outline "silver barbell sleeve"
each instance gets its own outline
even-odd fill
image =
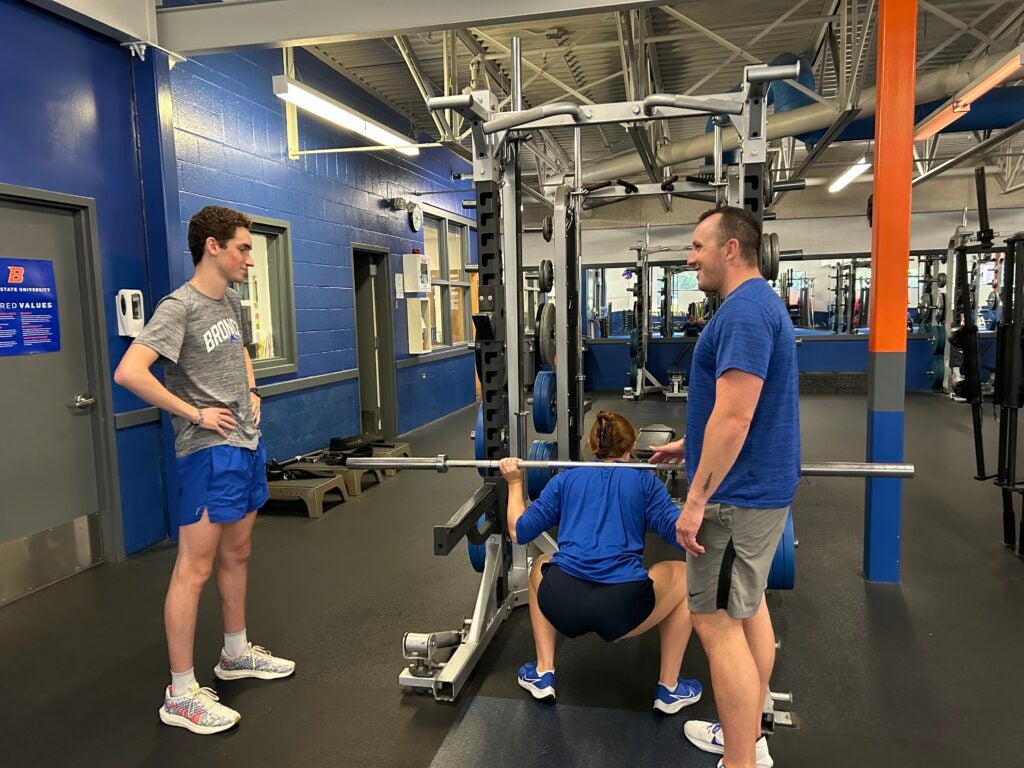
[[[435,457],[355,457],[347,459],[345,466],[355,469],[394,469],[433,470],[442,473],[454,468],[467,468],[491,470],[499,469],[499,460],[450,459],[446,454],[440,454]],[[817,477],[870,477],[913,478],[915,471],[914,464],[889,463],[842,462],[803,463],[801,470],[802,476]],[[670,463],[656,464],[633,462],[538,461],[520,460],[518,465],[524,469],[566,469],[598,466],[621,469],[677,471],[685,468],[682,463]]]

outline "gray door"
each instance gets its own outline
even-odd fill
[[[84,328],[95,326],[83,313],[81,270],[86,260],[80,251],[82,238],[76,212],[65,208],[26,204],[0,197],[0,257],[53,261],[60,334],[60,351],[0,357],[0,402],[4,403],[3,434],[0,447],[0,604],[89,566],[99,561],[100,499],[94,429],[95,393],[90,388],[88,357]]]
[[[355,248],[353,252],[357,344],[362,434],[389,439],[397,434],[397,418],[395,396],[395,363],[390,301],[391,293],[387,253]]]

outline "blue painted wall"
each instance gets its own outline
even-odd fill
[[[351,254],[354,243],[382,247],[390,251],[392,274],[401,272],[401,254],[423,246],[422,233],[411,232],[405,213],[390,210],[387,200],[410,192],[464,189],[468,182],[452,182],[451,173],[470,171],[469,165],[445,149],[424,149],[413,159],[393,152],[309,155],[293,161],[287,158],[284,103],[272,93],[272,76],[283,72],[280,51],[255,52],[200,57],[175,67],[171,74],[183,249],[172,261],[172,273],[184,281],[192,270],[185,234],[190,215],[206,204],[226,204],[249,213],[286,220],[291,224],[299,361],[298,373],[260,382],[288,380],[353,369],[357,366],[353,280]],[[324,444],[323,435],[345,436],[360,432],[358,384],[333,385],[329,392],[305,391],[266,400],[264,432],[269,452],[277,457],[312,450]],[[425,395],[401,382],[426,381],[411,371],[426,373],[426,380],[449,380],[466,365],[456,360],[428,362],[399,372],[398,403],[400,430],[408,430],[472,402],[474,396],[471,372],[462,386],[448,386]],[[400,131],[409,132],[408,121],[391,112],[303,50],[295,52],[297,79]],[[299,142],[302,150],[355,146],[365,142],[300,113]],[[392,301],[396,358],[408,358],[406,304]],[[431,205],[465,215],[461,205],[465,192],[429,196]],[[316,413],[315,424],[303,423]],[[329,410],[318,407],[329,400]]]
[[[4,43],[0,47],[0,71],[6,73],[0,101],[0,182],[93,198],[96,204],[105,309],[113,306],[115,291],[125,287],[147,287],[149,283],[133,110],[132,66],[129,52],[112,41],[23,3],[0,0],[0,26],[4,31]],[[159,424],[151,424],[118,435],[117,442],[126,549],[132,553],[166,537],[164,509],[165,499]],[[106,332],[112,370],[127,346],[116,334],[116,317],[108,310]],[[144,405],[122,388],[113,387],[113,410],[121,412]]]
[[[279,51],[209,57],[180,64],[168,76],[150,61],[142,64],[115,42],[17,0],[0,0],[0,23],[5,31],[0,64],[10,74],[0,95],[0,182],[93,198],[96,204],[105,308],[119,288],[142,287],[149,315],[161,296],[192,274],[186,239],[187,219],[204,204],[220,203],[292,223],[299,354],[299,373],[277,379],[302,378],[353,369],[356,365],[351,253],[353,243],[387,248],[393,273],[401,270],[401,254],[423,245],[422,234],[410,231],[405,214],[390,211],[386,199],[411,192],[466,188],[467,182],[451,182],[451,173],[469,171],[469,165],[445,149],[429,149],[413,160],[393,153],[312,156],[287,161],[283,104],[272,94],[271,76],[282,71]],[[155,422],[119,430],[116,437],[127,553],[136,552],[167,537],[169,449],[166,423]],[[272,454],[286,456],[320,447],[331,437],[359,431],[358,381],[350,380],[267,399],[263,429]],[[429,360],[400,370],[399,407],[401,430],[412,429],[473,401],[472,356],[457,359]],[[403,132],[410,126],[315,59],[299,51],[297,61],[300,79]],[[361,143],[309,118],[300,119],[300,143],[305,150]],[[114,313],[106,314],[110,374],[128,346],[118,335]],[[405,303],[393,301],[397,358],[408,358]],[[146,406],[121,387],[113,386],[113,411],[121,414]],[[462,214],[463,192],[428,197],[430,204]]]
[[[461,408],[475,401],[475,365],[473,353],[469,353],[458,357],[442,361],[430,362],[398,369],[397,387],[399,405],[399,431],[404,432],[442,417],[453,411],[452,403],[457,403]]]

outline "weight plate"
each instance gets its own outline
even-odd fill
[[[486,460],[486,442],[484,426],[483,404],[481,402],[478,406],[474,436],[475,459],[479,461]],[[478,472],[481,477],[487,477],[487,471],[483,469],[478,468]]]
[[[557,422],[557,386],[555,373],[550,371],[542,371],[537,374],[534,384],[532,412],[534,427],[539,432],[547,434],[554,432]]]
[[[945,272],[941,272],[937,274],[936,283],[940,289],[945,287],[947,284],[947,276]]]
[[[541,292],[546,293],[550,292],[553,287],[554,276],[553,269],[553,264],[551,260],[543,259],[540,264],[539,273],[539,288]]]
[[[542,236],[545,242],[551,242],[553,235],[553,222],[552,217],[548,216],[543,218],[542,223]]]
[[[555,335],[556,327],[556,312],[554,302],[545,302],[542,306],[537,332],[537,341],[538,349],[542,362],[549,365],[555,365],[556,347]]]
[[[554,473],[552,469],[530,468],[525,471],[528,496],[532,500],[538,499]],[[555,441],[534,440],[531,445],[527,459],[533,461],[552,461],[557,459],[557,445]]]
[[[629,381],[630,387],[635,386],[637,375],[638,367],[635,361],[631,363],[629,371]]]
[[[474,571],[478,573],[482,573],[484,569],[486,556],[486,544],[474,544],[467,539],[469,557],[471,565]],[[481,516],[476,523],[478,528],[484,524],[486,520],[485,516]]]
[[[764,208],[770,208],[772,204],[774,196],[774,182],[771,170],[766,168],[766,171],[763,177],[764,181]]]
[[[763,233],[761,240],[761,248],[759,264],[759,268],[762,275],[765,279],[770,279],[771,255],[770,251],[771,245],[768,233]]]
[[[770,263],[769,267],[770,275],[769,280],[773,282],[777,280],[779,275],[780,251],[779,239],[777,233],[772,232],[769,237],[770,245]]]
[[[944,377],[944,366],[942,357],[933,357],[930,362],[927,370],[927,374],[930,384],[933,389],[941,389]]]
[[[671,306],[667,298],[661,303],[661,336],[664,338],[671,338],[673,335],[673,327]]]
[[[635,328],[629,332],[629,354],[631,358],[635,358],[639,351],[639,331]]]
[[[794,589],[795,582],[795,542],[792,507],[790,508],[784,529],[771,565],[767,583],[767,589],[786,590]]]
[[[930,343],[932,353],[936,355],[942,354],[946,340],[946,333],[944,325],[933,325],[928,335],[928,339]]]

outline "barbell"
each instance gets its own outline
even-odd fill
[[[344,464],[349,468],[360,469],[430,470],[445,474],[451,469],[470,468],[480,470],[498,470],[500,461],[496,460],[481,460],[451,459],[445,453],[432,457],[351,457]],[[824,462],[801,464],[802,476],[831,477],[868,477],[913,478],[915,470],[914,464],[855,462]],[[684,469],[683,463],[669,463],[655,464],[636,462],[595,462],[550,460],[546,461],[520,459],[519,466],[523,469],[565,469],[600,466],[605,468],[622,469],[671,471]]]

